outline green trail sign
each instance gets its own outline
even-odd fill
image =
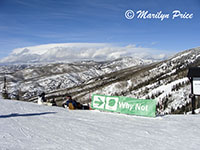
[[[92,102],[91,106],[94,110],[95,109],[107,111],[116,112],[127,114],[131,114],[138,115],[142,116],[155,117],[156,109],[156,101],[154,100],[147,100],[137,99],[125,97],[112,96],[98,95],[94,94],[92,97]]]

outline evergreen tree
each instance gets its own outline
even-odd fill
[[[4,83],[2,91],[2,96],[4,99],[8,99],[9,97],[8,98],[7,85],[7,81],[5,76],[4,79]]]

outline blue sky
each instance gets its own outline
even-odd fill
[[[0,58],[7,56],[15,48],[44,44],[55,43],[106,43],[110,43],[123,46],[133,44],[139,47],[142,47],[155,49],[172,52],[176,52],[187,49],[200,46],[200,0],[118,0],[0,0]],[[173,10],[179,10],[183,13],[186,12],[193,13],[193,19],[182,19],[178,18],[174,20],[170,18],[162,21],[158,19],[135,19],[129,20],[125,18],[124,14],[127,9],[131,9],[135,11],[144,10],[155,13],[160,11],[171,14]]]

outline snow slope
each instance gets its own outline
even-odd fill
[[[162,117],[150,118],[131,116],[113,113],[94,111],[86,111],[80,110],[70,111],[59,107],[41,106],[31,103],[7,100],[0,100],[0,150],[7,150],[5,149],[14,150],[60,150],[69,149],[101,150],[103,149],[108,150],[112,149],[119,150],[123,149],[150,150],[157,150],[155,149],[164,150],[175,150],[180,149],[184,150],[193,149],[199,149],[200,143],[200,119],[199,115],[170,115]]]

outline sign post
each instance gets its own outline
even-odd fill
[[[191,92],[190,96],[192,103],[192,114],[195,114],[195,96],[200,96],[200,67],[191,67],[193,68],[189,68],[188,74],[187,76],[189,79],[191,83]]]

